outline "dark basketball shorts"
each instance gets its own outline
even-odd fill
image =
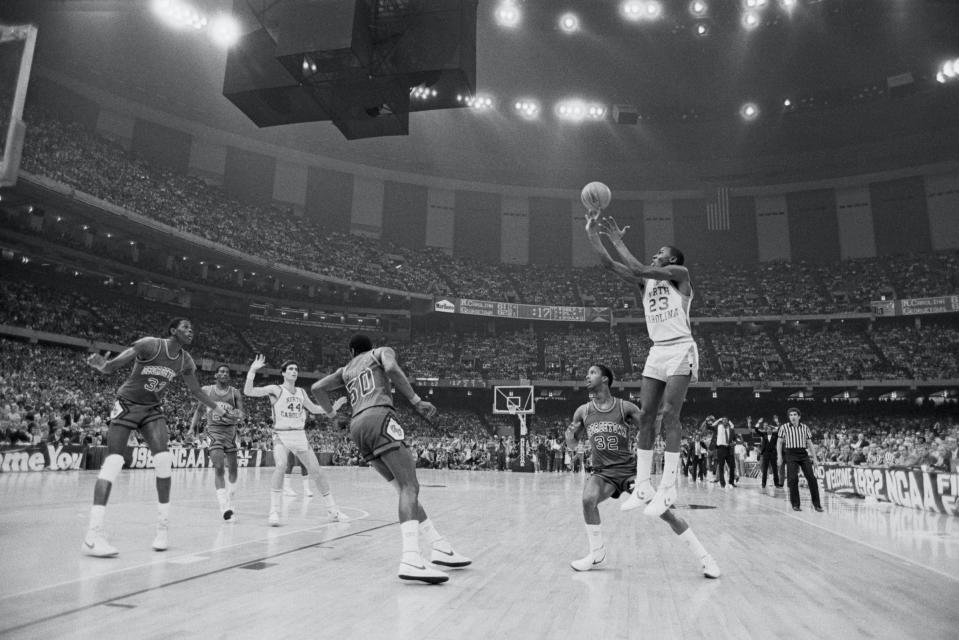
[[[373,407],[363,411],[358,415],[352,418],[350,426],[350,433],[359,450],[360,455],[366,463],[379,457],[384,453],[396,448],[405,447],[405,432],[397,420],[392,408],[388,407]]]
[[[635,462],[632,463],[614,466],[600,467],[592,468],[591,475],[599,478],[610,484],[614,487],[614,491],[611,497],[615,499],[619,498],[621,494],[628,494],[632,492],[635,481],[636,471],[636,467]]]
[[[209,448],[211,452],[218,449],[227,454],[237,453],[236,436],[236,430],[235,426],[213,426],[207,425],[207,434],[210,440],[210,444]]]
[[[108,422],[110,426],[118,426],[130,429],[138,430],[160,421],[165,424],[165,418],[159,405],[146,405],[133,403],[123,398],[117,397]]]

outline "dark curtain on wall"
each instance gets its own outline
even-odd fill
[[[31,110],[31,105],[36,101],[43,105],[44,110],[61,120],[73,121],[81,124],[92,131],[96,129],[100,112],[100,108],[98,104],[65,87],[55,84],[40,77],[35,72],[30,79],[24,112],[27,117],[28,123]]]
[[[832,188],[788,193],[786,195],[792,261],[823,262],[840,261],[840,250],[838,228],[838,210],[835,192]]]
[[[870,184],[870,193],[877,253],[879,256],[893,254],[919,252],[928,252],[932,250],[930,229],[925,191],[924,179],[918,176],[896,180],[879,182]]]
[[[260,205],[267,205],[272,202],[276,162],[274,157],[256,153],[234,147],[227,147],[223,188],[231,196],[242,202]]]
[[[501,198],[499,194],[470,191],[455,191],[455,208],[453,250],[455,256],[476,258],[488,262],[496,263],[500,262],[501,244]]]
[[[428,201],[428,186],[386,181],[384,185],[384,204],[382,230],[384,240],[403,246],[416,249],[425,248]]]
[[[145,157],[149,162],[165,166],[180,174],[188,174],[192,138],[188,133],[174,129],[149,121],[137,119],[134,124],[133,134],[131,144],[132,151]],[[272,173],[270,183],[272,189]]]
[[[568,199],[538,197],[534,197],[529,200],[530,207],[529,234],[529,260],[532,264],[569,266],[572,264],[572,241],[570,220],[570,203]]]
[[[353,174],[309,166],[305,210],[305,215],[317,223],[326,231],[349,233],[352,208],[353,188]]]

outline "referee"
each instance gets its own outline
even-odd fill
[[[777,452],[779,459],[785,461],[787,469],[787,481],[790,501],[794,511],[801,511],[800,503],[798,470],[801,468],[809,486],[813,505],[817,512],[822,512],[818,482],[814,475],[812,464],[812,460],[817,460],[815,450],[808,427],[800,421],[801,414],[797,408],[791,407],[787,410],[788,422],[780,427],[778,433]]]

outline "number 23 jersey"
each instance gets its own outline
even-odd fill
[[[382,365],[378,348],[358,355],[343,368],[342,377],[348,393],[353,417],[367,409],[377,406],[382,406],[393,408],[393,402],[391,390],[391,383]]]
[[[633,458],[629,438],[629,427],[626,421],[622,399],[616,399],[608,411],[600,411],[593,400],[587,403],[587,412],[583,422],[590,445],[592,467],[599,468],[615,466],[629,463]]]

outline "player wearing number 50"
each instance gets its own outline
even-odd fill
[[[588,571],[605,563],[607,552],[603,539],[598,504],[611,497],[615,499],[624,493],[628,495],[636,477],[636,457],[630,450],[630,427],[639,424],[640,411],[635,404],[612,396],[610,390],[615,375],[606,365],[594,364],[588,371],[586,378],[587,389],[591,396],[591,401],[579,407],[574,414],[572,423],[566,431],[567,448],[573,449],[576,440],[585,436],[589,440],[591,472],[584,485],[582,504],[590,552],[584,557],[570,562],[575,571]],[[700,563],[705,577],[719,578],[720,568],[706,551],[687,523],[668,509],[659,515],[685,543]]]
[[[178,376],[183,379],[191,393],[217,417],[232,415],[202,390],[197,380],[195,363],[184,347],[192,343],[194,334],[191,322],[184,318],[175,318],[169,322],[166,338],[144,337],[112,359],[95,353],[86,360],[89,365],[102,373],[109,374],[133,362],[133,369],[118,391],[116,401],[110,416],[107,438],[108,454],[101,467],[95,487],[89,527],[82,549],[86,554],[98,557],[116,556],[118,551],[107,542],[103,532],[105,509],[113,484],[124,463],[124,455],[131,430],[139,430],[152,452],[155,470],[158,501],[158,523],[153,548],[159,552],[167,548],[172,456],[167,449],[169,434],[165,418],[160,406],[169,384]]]
[[[357,334],[350,339],[349,347],[353,359],[345,366],[314,384],[311,388],[322,408],[330,407],[328,391],[346,387],[352,408],[350,432],[362,456],[399,492],[398,507],[402,541],[402,555],[398,573],[399,579],[438,583],[446,582],[449,578],[444,572],[426,566],[419,547],[419,532],[427,536],[432,545],[431,562],[436,565],[458,568],[471,564],[471,560],[455,552],[451,546],[437,531],[418,500],[419,487],[413,459],[404,442],[405,434],[394,413],[391,384],[408,399],[419,414],[429,420],[436,416],[436,407],[418,397],[398,363],[393,349],[386,347],[374,348],[368,335]]]
[[[296,387],[298,375],[298,364],[293,361],[285,361],[279,366],[284,384],[254,387],[253,382],[257,371],[265,365],[265,356],[261,354],[254,359],[247,375],[243,391],[244,395],[252,397],[269,397],[273,406],[274,421],[273,430],[274,434],[273,451],[275,464],[271,482],[271,500],[268,521],[271,526],[280,526],[279,517],[288,452],[292,452],[307,467],[310,477],[314,478],[326,505],[330,519],[343,523],[349,519],[339,511],[331,492],[330,486],[320,468],[318,460],[305,435],[306,412],[321,413],[332,419],[336,416],[336,411],[323,409],[312,402],[303,389]]]

